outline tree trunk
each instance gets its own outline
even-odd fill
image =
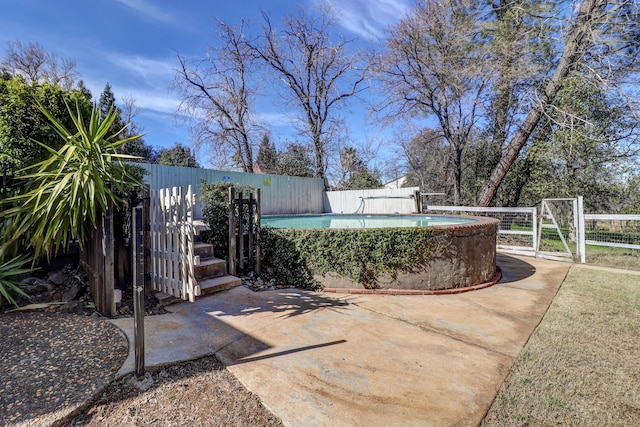
[[[478,194],[477,202],[479,206],[490,206],[503,180],[513,163],[533,132],[545,112],[549,108],[560,89],[565,79],[584,55],[583,49],[589,42],[589,33],[593,28],[593,17],[602,14],[609,2],[601,0],[583,0],[579,12],[571,29],[567,35],[565,47],[557,67],[535,106],[530,110],[525,119],[508,145],[497,165],[493,169],[488,181]]]
[[[454,206],[461,206],[462,196],[462,151],[461,144],[457,144],[453,151],[453,162],[454,184]]]

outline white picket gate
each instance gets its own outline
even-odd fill
[[[195,279],[194,235],[195,231],[193,224],[193,200],[192,185],[185,187],[175,187],[156,190],[151,192],[150,209],[151,265],[151,281],[153,290],[163,292],[185,300],[194,301],[196,296],[200,295],[200,289]]]

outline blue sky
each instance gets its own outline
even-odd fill
[[[274,23],[279,24],[281,17],[298,7],[311,8],[328,0],[241,0],[232,1],[208,0],[3,0],[2,14],[0,14],[0,49],[4,50],[10,40],[39,43],[48,51],[76,61],[78,73],[97,99],[108,81],[111,85],[118,100],[125,95],[134,97],[142,112],[136,120],[144,129],[147,143],[160,147],[169,147],[178,142],[191,145],[188,125],[174,116],[180,100],[178,94],[169,90],[177,67],[176,54],[189,58],[201,57],[214,42],[214,29],[216,18],[235,26],[243,18],[248,19],[257,29],[261,22],[260,9],[270,15]],[[364,43],[377,44],[383,36],[386,27],[395,23],[405,14],[412,0],[335,0],[340,31],[349,38],[358,38]],[[350,129],[350,138],[356,145],[381,134],[381,129],[367,122],[361,110],[356,104],[345,117]],[[268,104],[260,103],[259,113],[269,118],[276,137],[286,137],[287,124],[281,111]],[[386,156],[385,150],[381,151],[379,161]]]

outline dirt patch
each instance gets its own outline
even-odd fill
[[[62,425],[67,427],[84,426],[212,426],[283,426],[282,422],[262,405],[258,397],[247,390],[214,356],[211,356],[148,372],[143,381],[137,381],[130,374],[112,383],[88,408]]]
[[[544,318],[523,350],[482,424],[488,426],[568,425],[591,426],[613,425],[620,426],[636,426],[640,417],[640,360],[637,356],[637,350],[640,346],[640,289],[637,276],[583,268],[575,266],[571,270]]]

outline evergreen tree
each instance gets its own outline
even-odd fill
[[[65,126],[71,127],[73,123],[68,113],[67,104],[74,107],[78,105],[84,117],[89,117],[91,109],[91,103],[80,92],[63,90],[59,87],[46,82],[42,83],[35,82],[29,85],[21,75],[13,77],[8,74],[3,74],[0,78],[0,165],[7,164],[10,169],[17,171],[47,158],[50,154],[47,150],[34,141],[40,142],[54,149],[60,148],[62,141],[57,136],[54,130],[40,110],[36,102],[39,102],[53,114],[61,118]]]
[[[140,157],[140,159],[131,159],[133,162],[156,163],[158,155],[154,151],[152,147],[145,143],[144,139],[141,137],[142,131],[134,121],[135,112],[137,109],[134,104],[134,100],[131,98],[123,100],[124,110],[116,105],[116,98],[114,93],[110,84],[106,83],[105,87],[101,95],[98,103],[99,109],[104,118],[111,107],[115,108],[116,114],[116,118],[110,130],[115,133],[125,129],[118,135],[118,139],[128,138],[134,135],[139,136],[137,139],[132,140],[121,146],[119,150],[120,154],[130,155]],[[125,127],[129,123],[129,127]]]
[[[92,99],[92,94],[90,90],[86,87],[84,82],[83,80],[79,80],[78,82],[75,90],[81,94],[87,99],[85,100],[91,101]]]
[[[189,147],[184,146],[177,142],[172,149],[162,149],[159,156],[158,164],[176,166],[198,168],[199,166]]]
[[[382,182],[378,171],[370,171],[363,159],[359,155],[356,149],[351,147],[346,147],[341,151],[340,156],[341,164],[343,171],[343,177],[339,185],[343,189],[366,189],[382,187]]]
[[[314,177],[314,162],[311,151],[303,145],[298,143],[290,143],[284,152],[281,153],[279,165],[281,174],[289,176],[310,177]]]
[[[263,173],[274,174],[279,174],[278,159],[278,154],[274,143],[270,141],[269,134],[265,133],[260,144],[257,157],[257,163],[262,171]]]
[[[100,111],[103,117],[106,116],[110,108],[115,106],[116,99],[111,87],[110,83],[107,82],[100,96],[99,103],[98,103]]]

